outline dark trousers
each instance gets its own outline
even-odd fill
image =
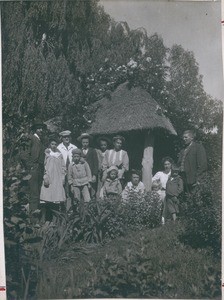
[[[187,181],[186,173],[185,172],[181,172],[180,175],[183,181],[184,187],[184,191],[186,194],[190,194],[193,193],[193,192],[195,188],[195,184],[188,184]]]
[[[40,165],[34,165],[30,172],[31,178],[29,181],[30,193],[30,197],[29,206],[30,212],[35,210],[38,209],[40,201],[40,191],[43,179],[43,167]]]

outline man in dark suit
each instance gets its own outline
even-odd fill
[[[46,125],[39,120],[36,120],[31,128],[33,132],[34,133],[29,136],[29,141],[28,156],[26,164],[30,171],[31,177],[30,182],[29,180],[30,192],[30,196],[29,209],[31,213],[37,209],[38,209],[40,201],[40,190],[42,183],[44,172],[44,162],[45,156],[44,151],[45,149],[42,141],[43,133],[44,129],[46,129]]]
[[[198,143],[194,141],[194,132],[190,130],[186,130],[183,135],[183,139],[185,146],[185,148],[181,150],[179,156],[178,161],[178,165],[180,169],[181,174],[184,181],[185,189],[187,192],[191,192],[196,186],[200,184],[201,180],[205,177],[207,170],[207,159],[205,150],[202,144]]]
[[[97,182],[98,168],[99,166],[97,153],[95,149],[90,147],[90,142],[92,139],[92,137],[87,133],[83,133],[78,139],[79,143],[80,141],[82,146],[81,152],[82,150],[82,156],[86,161],[89,165],[92,175],[91,191],[91,195],[92,197],[96,195],[97,186]]]

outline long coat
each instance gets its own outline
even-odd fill
[[[66,169],[66,168],[62,154],[60,153],[59,152],[57,156],[50,155],[50,154],[46,152],[45,165],[45,171],[43,183],[41,189],[40,199],[47,202],[51,202],[58,203],[63,202],[66,200],[65,193],[63,185],[65,177]]]
[[[86,155],[83,153],[83,149],[81,150],[82,152],[82,156],[88,164],[90,168],[92,175],[93,176],[94,174],[97,178],[98,172],[98,168],[99,164],[98,161],[98,157],[97,153],[95,149],[90,147],[88,150],[87,154]]]
[[[186,183],[191,185],[202,179],[206,173],[207,169],[207,159],[205,150],[202,144],[196,143],[197,142],[192,142],[192,143],[188,149],[184,160],[184,170],[186,177]],[[180,166],[184,156],[184,150],[183,148],[180,152],[178,160],[178,166]]]
[[[29,135],[29,136],[20,152],[20,157],[23,164],[29,171],[31,175],[31,179],[29,180],[30,192],[30,198],[29,202],[30,206],[30,211],[33,211],[37,209],[39,205],[40,195],[40,191],[44,170],[44,157],[45,159],[44,150],[44,146],[40,138],[38,138],[34,133],[33,135]]]

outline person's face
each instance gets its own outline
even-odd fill
[[[110,172],[109,178],[110,176],[110,180],[111,179],[113,180],[117,178],[117,171],[113,170]]]
[[[122,140],[118,139],[116,141],[115,139],[114,146],[115,150],[119,150],[117,151],[121,150],[122,144]]]
[[[177,177],[178,175],[178,170],[172,170],[172,175],[173,177]]]
[[[170,171],[171,169],[172,164],[168,161],[165,161],[164,164],[164,170],[166,171]]]
[[[50,147],[52,151],[56,151],[57,147],[57,145],[56,141],[51,141],[50,146]]]
[[[80,161],[81,156],[78,154],[73,154],[73,160],[76,164],[77,163]]]
[[[135,174],[132,174],[132,176],[131,181],[133,185],[137,186],[140,180],[140,179],[139,175]]]
[[[101,140],[100,143],[100,148],[102,152],[105,152],[106,151],[108,146],[106,141]]]
[[[62,139],[63,144],[68,145],[69,145],[70,141],[70,136],[64,136]]]
[[[191,134],[187,133],[186,133],[184,134],[183,135],[183,140],[185,145],[188,145],[192,142],[193,138]]]
[[[37,135],[41,137],[43,134],[43,129],[41,126],[40,128],[36,128],[36,131],[35,131]]]
[[[89,139],[87,138],[83,138],[82,141],[82,146],[85,150],[86,149],[89,147]]]

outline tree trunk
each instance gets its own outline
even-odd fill
[[[146,132],[145,135],[144,150],[142,164],[142,180],[145,186],[147,192],[151,190],[152,178],[153,159],[153,154],[154,138],[153,134],[149,132]]]

